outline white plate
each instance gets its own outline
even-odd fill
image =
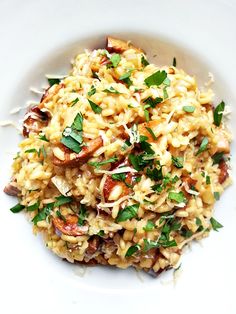
[[[44,73],[63,73],[67,69],[71,57],[85,48],[97,47],[103,43],[105,34],[113,34],[132,41],[145,49],[152,60],[160,64],[171,63],[174,56],[177,58],[178,66],[197,76],[200,83],[207,80],[208,71],[214,73],[216,83],[213,87],[217,95],[216,101],[222,99],[232,106],[232,128],[235,135],[236,118],[235,114],[236,94],[235,86],[236,52],[236,6],[234,1],[175,0],[163,1],[140,0],[130,1],[124,0],[114,1],[102,0],[96,1],[56,0],[26,1],[0,1],[0,21],[1,43],[0,56],[1,88],[0,97],[1,119],[18,119],[23,117],[23,111],[13,117],[9,115],[10,109],[23,105],[33,96],[29,91],[30,86],[38,87],[45,83]],[[232,314],[236,312],[235,293],[236,272],[235,227],[236,218],[235,193],[233,185],[224,194],[216,207],[215,217],[225,226],[219,233],[214,232],[199,244],[192,245],[192,249],[186,251],[182,259],[182,273],[174,286],[172,279],[172,271],[168,272],[156,279],[151,278],[144,274],[137,275],[135,271],[99,267],[87,268],[84,277],[78,274],[85,269],[61,261],[44,247],[40,238],[32,235],[31,226],[21,214],[13,215],[8,209],[16,202],[2,193],[0,200],[1,263],[0,272],[1,292],[0,313],[82,313],[116,313],[132,311],[138,313],[201,313],[223,313]],[[20,138],[12,128],[0,128],[1,154],[1,191],[10,176],[10,164]],[[235,143],[231,152],[235,157]]]

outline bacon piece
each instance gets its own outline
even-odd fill
[[[12,185],[12,182],[8,183],[5,187],[3,191],[7,194],[11,196],[17,196],[20,192],[20,191],[16,186]]]
[[[38,106],[34,106],[26,113],[24,122],[23,123],[23,136],[28,137],[30,132],[37,133],[41,133],[39,132],[43,129],[42,128],[47,126],[50,118],[48,112],[42,112]]]
[[[220,173],[219,176],[218,180],[220,184],[223,184],[228,177],[229,176],[228,171],[228,167],[227,163],[223,160],[221,160],[219,164]]]
[[[107,42],[106,49],[110,52],[122,53],[127,50],[130,49],[134,49],[136,52],[141,53],[144,51],[136,47],[129,43],[130,42],[125,41],[109,36],[107,38]]]
[[[66,221],[58,217],[54,217],[52,220],[54,227],[63,233],[63,234],[71,236],[78,236],[86,234],[88,231],[88,226],[79,226],[78,223],[78,217],[75,215],[69,215],[65,217]]]
[[[78,153],[76,153],[69,149],[65,146],[62,144],[58,145],[58,146],[64,153],[65,160],[61,160],[54,155],[53,156],[53,164],[57,166],[72,167],[76,167],[81,165],[86,162],[89,158],[91,158],[93,153],[104,144],[101,136],[98,137],[86,143],[86,146],[83,146],[81,151]]]

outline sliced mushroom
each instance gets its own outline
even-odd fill
[[[113,179],[112,176],[107,176],[106,180],[104,184],[103,191],[104,198],[106,202],[111,201],[117,200],[119,198],[127,195],[131,193],[132,191],[132,189],[128,186],[131,185],[132,185],[134,177],[135,177],[133,173],[126,173],[125,182],[116,180]],[[126,164],[121,164],[119,166],[124,165]],[[117,165],[117,167],[115,169],[119,168],[118,167]]]
[[[42,129],[42,128],[47,126],[50,118],[48,112],[45,112],[41,110],[40,109],[38,106],[36,106],[32,108],[26,113],[25,118],[23,124],[23,136],[28,137],[30,132],[37,133],[39,133]]]
[[[227,163],[223,160],[221,160],[219,164],[220,173],[219,176],[218,180],[220,184],[223,184],[228,177],[229,176],[228,171],[228,167]]]
[[[107,42],[106,49],[110,52],[122,53],[123,52],[129,49],[133,49],[139,53],[141,53],[144,51],[139,48],[136,47],[129,43],[130,42],[125,41],[112,37],[108,36],[107,38]]]
[[[92,157],[93,153],[103,145],[103,141],[101,136],[98,137],[86,143],[86,146],[83,146],[82,150],[78,153],[75,153],[63,145],[61,144],[54,148],[53,153],[53,164],[57,166],[72,167],[76,167],[81,165],[87,161],[88,159]],[[61,152],[62,157],[58,158],[59,156],[60,155],[55,152],[58,148]]]
[[[71,236],[78,236],[82,235],[87,234],[88,230],[88,226],[79,226],[78,223],[78,217],[75,215],[69,215],[65,217],[65,221],[62,219],[58,217],[54,217],[52,220],[54,227],[63,233],[63,234]]]
[[[20,192],[20,191],[16,186],[15,187],[11,181],[10,183],[8,183],[5,187],[3,191],[7,194],[11,196],[17,196]]]
[[[86,250],[86,255],[89,257],[91,257],[96,253],[99,248],[101,241],[101,239],[97,236],[95,236],[90,239],[89,238],[88,244],[88,248]]]

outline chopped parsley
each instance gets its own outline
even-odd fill
[[[183,161],[184,161],[183,157],[176,157],[172,156],[172,164],[177,168],[183,168]]]
[[[167,74],[166,71],[162,70],[164,71],[158,71],[154,73],[150,76],[148,77],[144,80],[145,84],[149,87],[156,85],[157,86],[161,85],[166,79],[167,78]]]
[[[145,159],[145,156],[147,156],[147,154],[143,153],[138,155],[130,154],[129,153],[129,158],[128,156],[130,162],[134,168],[135,170],[140,171],[146,167],[148,165],[152,163],[152,160],[149,160]]]
[[[120,76],[119,80],[123,81],[124,83],[128,85],[129,88],[132,84],[132,82],[130,78],[132,71],[133,70],[130,70],[124,74],[121,76]]]
[[[145,127],[148,132],[149,132],[153,139],[153,140],[157,140],[157,138],[152,129],[148,127]]]
[[[111,176],[113,180],[122,181],[124,181],[126,178],[126,173],[118,173],[116,174],[112,174],[112,176]]]
[[[201,226],[202,224],[201,220],[199,219],[201,218],[196,217],[196,224],[197,226]]]
[[[143,101],[146,105],[145,107],[147,108],[152,107],[150,108],[155,108],[157,104],[161,103],[163,100],[163,98],[159,97],[154,98],[150,97],[149,97],[144,100]]]
[[[141,63],[145,68],[148,64],[149,66],[149,63],[143,54],[141,57]]]
[[[102,108],[100,107],[92,101],[88,99],[89,105],[90,103],[91,108],[96,114],[100,114],[102,112]]]
[[[110,158],[110,159],[99,162],[88,162],[88,164],[95,167],[95,168],[99,168],[101,166],[109,163],[113,163],[119,160],[118,159],[115,155],[114,157]]]
[[[132,145],[129,140],[126,140],[121,148],[122,151],[126,150],[126,149]]]
[[[26,150],[25,149],[25,153],[37,153],[38,155],[38,151],[34,148]]]
[[[75,118],[71,126],[72,127],[66,127],[63,132],[62,135],[61,143],[63,144],[70,149],[77,153],[79,153],[80,152],[82,148],[81,145],[83,141],[82,135],[83,123],[83,117],[81,113],[78,113]]]
[[[218,192],[214,192],[214,197],[217,202],[220,198],[220,193]]]
[[[83,117],[81,113],[79,112],[76,116],[73,122],[72,127],[74,129],[78,131],[82,131],[83,129]]]
[[[49,142],[49,141],[44,134],[39,134],[39,139],[43,141]]]
[[[87,209],[85,205],[81,204],[80,205],[80,209],[78,219],[78,225],[80,226],[84,225],[85,218],[87,217]]]
[[[100,230],[97,234],[98,236],[103,237],[105,234],[104,230]]]
[[[163,189],[163,186],[160,184],[156,184],[151,187],[153,191],[158,192],[156,193],[161,193]]]
[[[183,192],[182,191],[180,192],[176,192],[170,191],[168,195],[168,199],[171,200],[173,200],[177,202],[178,203],[183,203],[183,202],[185,203],[187,201],[185,197]]]
[[[10,207],[10,211],[14,212],[12,213],[17,213],[21,211],[25,208],[25,206],[18,203],[18,204],[11,208]]]
[[[211,157],[213,161],[213,165],[221,163],[219,162],[224,159],[224,153],[222,152],[218,152],[220,153],[216,153]]]
[[[162,168],[162,166],[158,165],[157,167],[153,169],[149,168],[147,168],[146,173],[147,176],[151,179],[155,181],[158,181],[163,179]]]
[[[38,153],[38,157],[40,157],[41,152],[43,156],[45,159],[47,156],[47,155],[44,145],[39,149]]]
[[[31,205],[27,207],[26,208],[27,211],[34,211],[39,209],[40,203],[38,200],[37,202],[32,205]]]
[[[60,79],[56,78],[48,78],[48,82],[50,86],[51,87],[56,84],[59,84],[60,83]]]
[[[212,217],[210,218],[210,222],[212,226],[213,230],[218,231],[218,229],[223,227],[224,226],[217,221],[217,220]]]
[[[183,110],[188,113],[193,113],[195,111],[195,107],[193,106],[183,106]]]
[[[206,183],[207,185],[211,184],[211,181],[210,176],[207,175],[206,178]]]
[[[220,126],[222,120],[223,114],[225,108],[225,104],[224,101],[220,101],[222,102],[218,104],[214,110],[213,115],[214,120],[214,124],[217,126]]]
[[[180,232],[181,236],[183,236],[185,238],[190,238],[193,234],[193,232],[187,228],[182,228]]]
[[[72,197],[61,195],[57,197],[55,197],[56,201],[54,204],[54,207],[58,207],[65,204],[72,202],[73,198],[72,200]]]
[[[79,100],[78,96],[77,98],[74,99],[71,103],[71,107],[73,107]]]
[[[207,149],[207,147],[209,142],[207,137],[204,137],[202,140],[202,141],[196,155],[198,155]]]
[[[121,58],[120,54],[113,54],[110,59],[111,62],[113,67],[116,68],[119,64],[121,60]]]
[[[63,135],[61,141],[61,143],[70,149],[77,153],[79,153],[80,152],[82,148],[81,147],[81,142],[76,141],[75,139],[70,136],[70,134],[66,135],[65,136],[65,132],[64,130]]]
[[[110,87],[107,89],[103,90],[103,92],[111,93],[116,94],[122,94],[116,90],[116,89],[111,86],[112,87]]]
[[[87,94],[89,96],[91,96],[95,94],[96,93],[96,89],[94,85],[92,85],[91,88]]]
[[[117,222],[122,222],[128,220],[137,216],[137,214],[140,204],[138,203],[128,206],[127,205],[124,209],[120,210],[116,219]]]
[[[57,217],[64,221],[66,224],[66,219],[64,215],[63,216],[59,210],[57,210],[56,213]]]
[[[130,257],[131,256],[139,250],[140,250],[140,245],[138,244],[136,244],[130,247],[129,248],[126,253],[125,256],[126,257]]]
[[[54,203],[50,203],[48,204],[40,211],[38,213],[32,220],[32,222],[36,225],[38,222],[46,219],[50,213],[54,206]]]
[[[148,231],[146,232],[151,231],[155,228],[155,223],[150,220],[149,219],[145,227],[143,227],[143,230]]]

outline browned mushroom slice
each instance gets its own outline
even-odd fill
[[[125,41],[112,37],[108,36],[107,38],[107,42],[106,49],[110,52],[114,52],[121,53],[129,49],[133,49],[137,51],[138,53],[142,53],[144,51],[139,48],[136,47],[129,43],[130,42]]]
[[[132,185],[132,184],[135,177],[133,173],[126,173],[125,176],[125,180],[123,181],[114,180],[112,177],[113,176],[107,176],[107,177],[104,184],[103,191],[104,198],[106,202],[115,200],[119,198],[127,195],[131,193],[132,191],[131,187],[128,186]],[[116,170],[118,168],[117,166]]]
[[[36,106],[32,108],[26,113],[25,118],[23,124],[23,136],[28,137],[30,132],[37,133],[39,133],[42,129],[42,128],[47,126],[50,118],[48,112],[44,112],[37,106]]]
[[[53,164],[57,166],[74,167],[76,167],[84,163],[90,158],[91,158],[94,152],[103,145],[103,141],[101,136],[98,137],[86,143],[86,146],[83,146],[81,151],[79,153],[75,153],[63,145],[61,144],[56,147],[53,152],[54,153],[53,158]],[[59,158],[55,156],[56,149],[58,149],[62,152],[63,158],[64,159],[59,159]]]
[[[62,84],[55,85],[51,86],[45,90],[45,92],[42,97],[39,105],[39,108],[43,108],[44,107],[44,103],[45,103],[51,100],[53,96],[54,96],[58,93],[60,89],[64,87],[64,86],[63,82]],[[53,91],[52,89],[53,87]]]
[[[78,236],[86,234],[88,231],[88,226],[79,226],[78,223],[78,217],[75,215],[69,215],[65,217],[65,221],[62,219],[58,217],[54,217],[52,220],[54,227],[64,234],[66,235],[73,236]]]
[[[219,176],[218,180],[220,184],[223,184],[228,177],[229,176],[228,171],[228,167],[227,163],[223,160],[221,160],[219,164],[220,173]]]
[[[101,241],[101,239],[97,236],[92,237],[94,238],[89,239],[88,244],[88,248],[86,250],[86,255],[90,257],[91,257],[96,253],[99,248]]]
[[[4,191],[5,193],[11,196],[17,196],[20,192],[20,191],[17,187],[12,184],[12,182],[9,183],[5,186]]]

